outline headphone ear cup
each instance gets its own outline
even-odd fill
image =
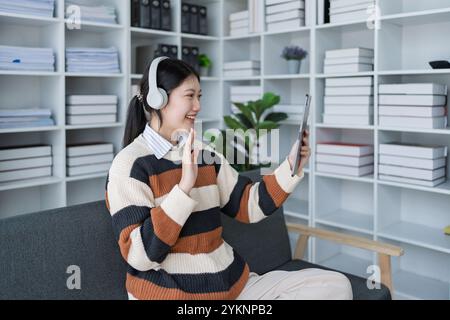
[[[159,108],[160,109],[164,108],[167,105],[168,101],[168,96],[165,90],[161,88],[158,88],[159,91],[161,96],[162,100],[161,104]]]

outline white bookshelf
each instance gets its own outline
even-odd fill
[[[212,76],[201,79],[203,92],[201,118],[202,129],[224,127],[223,116],[230,113],[230,85],[261,85],[264,92],[273,91],[281,96],[282,104],[303,104],[305,92],[312,93],[311,144],[313,151],[304,179],[284,206],[287,220],[331,230],[344,232],[400,245],[405,249],[405,255],[394,260],[394,297],[401,299],[450,299],[450,237],[443,236],[443,228],[449,224],[450,182],[431,188],[377,180],[378,169],[376,164],[374,174],[366,177],[351,177],[315,172],[315,142],[325,140],[370,143],[375,145],[375,163],[378,162],[378,144],[394,139],[404,142],[436,143],[450,146],[450,129],[428,130],[380,127],[376,117],[372,126],[327,125],[322,123],[323,101],[325,79],[329,77],[374,76],[375,116],[378,110],[378,84],[404,82],[439,82],[450,85],[450,70],[432,70],[426,63],[431,60],[447,59],[450,55],[447,36],[450,31],[450,5],[447,0],[377,0],[381,13],[377,22],[381,28],[368,29],[365,21],[309,26],[281,32],[263,32],[248,35],[228,36],[228,14],[247,9],[246,0],[191,0],[186,2],[207,5],[210,33],[206,36],[181,33],[181,0],[172,0],[173,31],[150,30],[130,27],[130,0],[97,0],[96,3],[115,4],[119,17],[119,25],[92,23],[83,24],[81,30],[67,30],[64,19],[64,0],[58,0],[55,18],[38,18],[20,15],[0,14],[0,44],[52,47],[56,54],[57,67],[55,72],[0,72],[0,107],[16,107],[37,101],[52,109],[56,122],[54,127],[0,131],[0,145],[27,145],[33,143],[52,144],[54,157],[53,177],[5,184],[0,184],[0,210],[2,217],[104,199],[106,176],[98,174],[66,178],[66,144],[99,141],[113,143],[116,154],[120,149],[131,85],[139,82],[143,72],[136,69],[135,47],[146,44],[164,43],[177,45],[180,59],[182,45],[195,45],[213,58]],[[119,114],[116,124],[89,126],[70,126],[65,124],[65,94],[98,94],[119,95]],[[117,46],[120,53],[121,73],[113,75],[65,73],[64,48],[74,45],[91,46]],[[306,260],[367,277],[366,268],[376,262],[375,254],[317,240],[309,242]],[[340,74],[323,74],[323,61],[326,50],[347,48],[356,46],[372,47],[375,52],[375,66],[372,72]],[[261,60],[261,76],[223,78],[222,67],[224,62],[249,59]],[[283,47],[290,44],[300,45],[309,51],[308,58],[302,62],[301,74],[287,75],[287,64],[279,56]],[[286,155],[297,136],[298,123],[289,119],[283,122],[280,132],[280,156]],[[316,8],[308,12],[314,17]],[[290,234],[291,245],[296,239]]]

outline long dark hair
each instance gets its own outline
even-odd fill
[[[162,126],[162,120],[161,111],[153,109],[147,104],[146,99],[149,89],[148,75],[151,62],[150,60],[139,84],[139,89],[143,99],[142,103],[135,95],[131,100],[128,107],[126,123],[122,145],[124,149],[129,144],[144,131],[147,121],[143,108],[143,105],[147,111],[151,113],[151,117],[157,116]],[[192,75],[196,76],[200,83],[200,76],[191,66],[182,60],[174,59],[165,59],[159,63],[157,73],[157,86],[166,90],[169,96],[173,90],[183,83],[185,79]]]

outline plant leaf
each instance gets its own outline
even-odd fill
[[[248,128],[252,128],[255,124],[254,119],[252,115],[252,111],[249,106],[245,105],[241,103],[234,103],[234,104],[241,112],[247,119],[250,124],[251,125],[247,125]],[[246,123],[241,120],[244,125]]]
[[[265,117],[264,121],[266,121],[279,122],[287,119],[288,117],[289,116],[285,113],[279,112],[274,112],[269,114]]]
[[[270,130],[274,129],[279,128],[279,124],[276,123],[271,121],[263,121],[258,124],[258,126],[257,130],[265,129]]]
[[[239,120],[232,116],[226,116],[225,115],[224,120],[227,126],[231,129],[236,130],[241,129],[245,131],[246,129],[245,125],[242,124]]]

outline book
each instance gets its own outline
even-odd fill
[[[131,27],[143,27],[141,26],[140,13],[140,0],[131,0]]]
[[[372,155],[374,151],[373,145],[359,144],[348,143],[334,142],[321,142],[317,144],[317,153],[332,154],[336,155],[353,156],[361,156]]]
[[[248,19],[249,19],[249,11],[247,10],[243,11],[241,11],[233,13],[229,15],[229,20],[230,22],[239,20]]]
[[[66,117],[66,121],[68,125],[79,125],[96,124],[111,123],[115,123],[117,118],[117,114],[106,114],[104,115],[70,115]]]
[[[435,159],[445,157],[447,156],[447,146],[428,145],[400,143],[385,143],[379,145],[379,153],[382,154],[398,156],[410,157],[428,159]]]
[[[331,14],[330,17],[331,23],[339,23],[353,21],[366,20],[372,17],[373,15],[372,13],[368,12],[367,13],[367,8],[362,10],[356,11],[348,12],[336,14]]]
[[[248,34],[250,33],[250,28],[248,27],[244,27],[240,28],[230,29],[230,36],[238,36]]]
[[[0,117],[51,117],[52,113],[50,109],[39,109],[35,108],[33,109],[0,109]]]
[[[247,69],[256,69],[260,68],[260,61],[253,60],[249,60],[247,61],[242,61],[228,62],[224,63],[223,68],[225,70]]]
[[[207,14],[208,10],[206,6],[199,6],[199,26],[198,28],[199,34],[204,35],[208,35],[208,18]]]
[[[266,15],[266,22],[269,23],[277,22],[294,19],[300,18],[303,19],[305,18],[305,12],[302,10],[292,10],[294,11],[290,11],[278,13],[274,14]]]
[[[393,116],[379,116],[379,126],[394,127],[392,126],[398,127],[413,128],[436,129],[443,129],[447,127],[448,122],[446,116],[440,117],[415,117]]]
[[[290,2],[291,2],[295,1],[300,2],[305,0],[265,0],[265,5],[267,6],[280,4]]]
[[[243,20],[241,20],[235,21],[230,23],[230,28],[233,29],[237,29],[247,27],[248,29],[250,21],[247,19]]]
[[[259,76],[260,74],[260,70],[258,69],[243,69],[241,70],[225,70],[223,75],[225,76],[223,77],[240,77],[255,76]]]
[[[373,64],[375,60],[371,57],[362,57],[356,56],[358,57],[353,57],[333,58],[326,58],[324,61],[325,65],[331,65],[350,64]]]
[[[114,95],[70,95],[66,97],[66,104],[71,105],[99,105],[104,104],[109,105],[118,103],[118,97]]]
[[[267,31],[270,32],[284,31],[285,30],[296,29],[305,26],[305,22],[304,19],[290,19],[292,20],[281,21],[283,22],[268,23],[267,26]]]
[[[375,1],[373,0],[332,0],[330,3],[330,8],[347,7],[362,4],[370,5],[371,4],[375,4]]]
[[[105,153],[107,154],[102,154],[87,156],[71,157],[67,157],[67,166],[71,167],[92,164],[111,162],[113,161],[114,155],[113,153]]]
[[[332,115],[353,115],[357,116],[358,115],[362,116],[363,115],[373,115],[373,107],[369,106],[364,106],[352,105],[348,106],[342,105],[325,105],[324,108],[325,114]]]
[[[69,115],[80,115],[101,114],[116,114],[117,112],[117,105],[86,105],[82,106],[67,106],[66,110],[66,114]]]
[[[38,157],[26,159],[17,159],[4,161],[0,161],[0,172],[5,171],[28,169],[41,167],[50,166],[52,165],[52,159],[51,155],[46,157]]]
[[[337,6],[330,7],[330,15],[332,15],[344,13],[349,13],[351,12],[367,10],[369,7],[374,5],[374,1],[369,1],[364,3],[354,4],[346,6],[342,6],[336,7]]]
[[[435,187],[445,182],[446,181],[446,177],[442,177],[434,180],[424,180],[416,179],[401,177],[385,175],[379,175],[379,179],[382,180],[401,183],[410,184],[414,184],[426,187]]]
[[[111,166],[111,162],[106,162],[108,163],[104,163],[89,165],[85,165],[73,167],[67,167],[67,174],[69,177],[82,175],[89,174],[105,172],[105,177]]]
[[[373,65],[371,64],[343,64],[341,65],[324,65],[324,73],[349,73],[362,72],[366,72],[373,71]]]
[[[276,112],[282,112],[290,114],[303,114],[305,109],[304,105],[289,105],[279,104],[281,105],[276,105],[273,107],[273,111]]]
[[[161,29],[161,2],[163,1],[157,0],[151,0],[150,2],[151,6],[150,15],[151,16],[150,21],[150,28],[153,29]]]
[[[379,94],[379,105],[398,105],[419,106],[442,106],[446,105],[446,96],[438,95],[387,95]]]
[[[113,144],[107,143],[90,143],[92,144],[72,145],[67,146],[67,156],[69,157],[73,157],[86,156],[98,154],[112,153],[113,151]]]
[[[373,87],[371,86],[365,86],[353,87],[349,86],[347,87],[326,87],[325,90],[325,95],[328,96],[372,96],[374,92]]]
[[[326,60],[328,58],[334,58],[353,57],[369,57],[373,58],[374,56],[374,50],[369,48],[359,47],[356,48],[340,49],[326,51],[325,56]]]
[[[358,167],[338,165],[327,164],[321,163],[316,163],[316,170],[319,172],[329,173],[336,174],[353,176],[358,177],[364,176],[374,172],[373,165],[364,166]]]
[[[369,165],[374,163],[374,156],[352,157],[354,156],[341,156],[325,154],[317,154],[316,157],[316,162],[321,163],[325,163],[339,165],[352,166],[359,167]]]
[[[373,105],[373,97],[371,96],[326,96],[325,95],[324,100],[325,105],[333,104],[340,105],[360,105],[369,106]]]
[[[401,166],[413,168],[424,169],[432,170],[444,167],[446,166],[446,157],[439,158],[435,159],[425,159],[417,158],[402,156],[395,156],[383,154],[379,154],[379,163],[388,165]]]
[[[305,9],[305,5],[304,1],[289,1],[289,2],[268,6],[266,6],[266,15],[274,14],[276,13],[289,11],[299,9]]]
[[[418,117],[440,117],[446,115],[447,111],[445,107],[434,107],[402,106],[386,106],[382,105],[384,106],[379,106],[379,115],[386,116],[395,116]]]
[[[430,170],[411,168],[405,167],[380,164],[378,168],[379,168],[379,174],[408,178],[424,180],[429,180],[427,181],[433,180],[444,177],[446,174],[445,168],[439,168],[434,170]]]
[[[48,177],[52,175],[52,168],[53,167],[49,166],[48,167],[44,167],[28,169],[16,170],[10,171],[0,172],[0,182],[8,182],[22,180],[37,178],[42,177]]]
[[[161,4],[161,25],[160,30],[170,31],[172,30],[172,26],[171,7],[171,1],[169,0],[163,0]]]
[[[0,148],[0,161],[23,159],[42,157],[46,157],[52,155],[52,146],[48,145],[31,145],[33,146],[19,147],[6,147]]]
[[[337,124],[358,125],[372,125],[372,117],[369,115],[344,115],[328,114],[324,113],[323,116],[323,123],[328,124]]]
[[[260,95],[262,94],[262,90],[261,86],[232,86],[231,85],[230,90],[231,95],[240,94],[256,94]]]
[[[231,101],[234,102],[245,102],[258,100],[262,97],[259,95],[232,95],[231,97]]]
[[[199,32],[199,6],[197,5],[190,4],[190,28],[189,33],[196,34],[200,33]]]
[[[43,119],[33,121],[13,122],[0,122],[0,129],[23,128],[46,127],[50,127],[55,125],[54,120],[50,118],[41,118]]]
[[[190,33],[190,4],[185,3],[183,2],[181,6],[181,32],[184,33]]]
[[[379,94],[391,94],[398,95],[402,94],[421,95],[447,95],[448,90],[446,85],[444,85],[433,83],[405,83],[401,84],[379,84]]]
[[[325,81],[325,86],[328,87],[345,87],[350,86],[354,87],[359,86],[373,86],[373,77],[347,77],[345,78],[326,78]]]

